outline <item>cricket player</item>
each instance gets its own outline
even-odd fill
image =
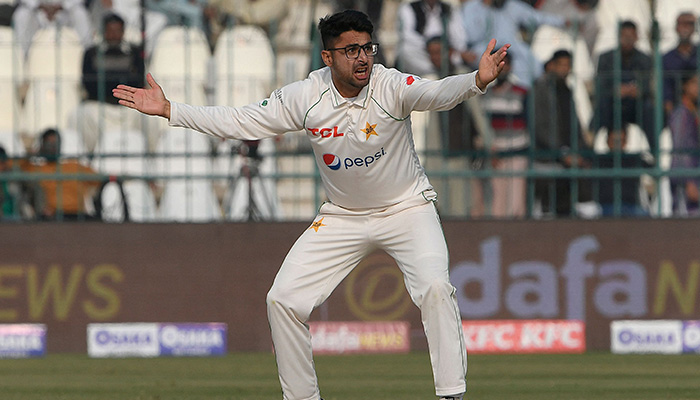
[[[384,250],[395,259],[403,274],[408,294],[420,310],[428,345],[437,396],[443,399],[461,399],[466,391],[466,351],[455,293],[448,274],[448,251],[435,205],[437,196],[419,162],[413,143],[410,115],[413,110],[448,110],[470,97],[484,93],[487,85],[497,77],[504,64],[503,60],[509,45],[505,45],[491,55],[497,41],[492,40],[479,62],[478,71],[433,82],[373,63],[379,45],[372,40],[373,26],[365,13],[348,10],[320,19],[319,26],[324,48],[321,54],[326,67],[310,73],[307,79],[282,87],[260,102],[241,107],[206,106],[198,107],[169,101],[151,75],[146,76],[151,88],[143,89],[120,85],[112,91],[121,104],[147,114],[165,117],[172,126],[191,128],[212,136],[245,140],[261,139],[304,129],[310,142],[328,199],[321,207],[311,226],[302,233],[287,255],[267,296],[268,315],[284,400],[319,400],[320,396],[312,355],[311,339],[307,323],[312,311],[322,303],[363,258],[377,249]]]

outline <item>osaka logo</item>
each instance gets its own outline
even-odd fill
[[[337,170],[339,169],[341,165],[341,161],[339,157],[333,154],[327,153],[323,155],[323,159],[326,165],[332,170]]]

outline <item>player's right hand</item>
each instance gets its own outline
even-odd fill
[[[170,118],[170,103],[165,96],[163,91],[149,72],[146,77],[150,88],[136,88],[126,85],[121,84],[113,89],[113,95],[119,100],[119,104],[136,110],[148,115],[152,115],[161,116],[168,119]]]

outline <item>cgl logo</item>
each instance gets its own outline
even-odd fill
[[[317,128],[307,128],[311,135],[318,137],[324,138],[337,137],[344,137],[344,132],[338,132],[338,126],[334,126],[333,128],[325,128],[321,129]]]
[[[323,159],[326,165],[332,170],[337,170],[339,169],[341,165],[340,158],[333,154],[327,153],[323,155]]]

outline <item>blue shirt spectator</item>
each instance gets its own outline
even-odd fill
[[[521,39],[520,27],[524,27],[532,31],[541,25],[550,25],[562,28],[567,24],[566,19],[560,16],[539,11],[519,0],[472,0],[465,3],[462,9],[462,17],[468,40],[468,49],[479,55],[483,52],[491,38],[496,38],[499,44],[511,43],[511,48],[507,51],[513,56],[513,73],[526,88],[530,88],[534,80],[542,74],[543,66],[533,55],[528,43]]]

